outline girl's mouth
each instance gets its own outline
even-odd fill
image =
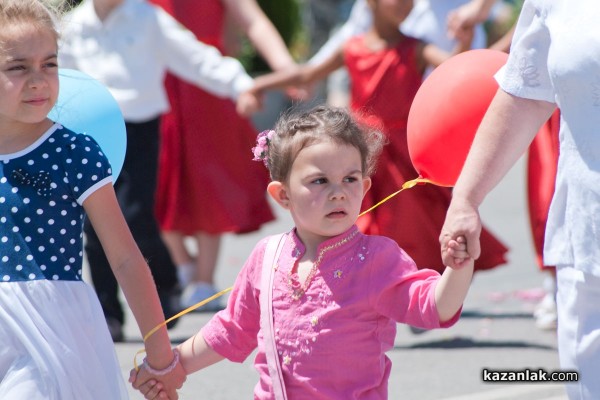
[[[347,214],[345,211],[341,210],[337,211],[334,211],[328,214],[327,215],[328,218],[341,218],[346,216]]]
[[[34,105],[34,106],[46,104],[48,100],[47,98],[35,98],[27,100],[24,102],[30,105]]]

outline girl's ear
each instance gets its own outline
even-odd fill
[[[273,181],[268,184],[267,190],[269,194],[272,198],[274,200],[281,206],[285,209],[289,209],[289,205],[290,201],[287,191],[283,183],[279,181]]]
[[[363,179],[363,197],[364,197],[370,188],[372,183],[371,178],[369,177]]]

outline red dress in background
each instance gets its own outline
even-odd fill
[[[418,177],[409,157],[406,132],[407,120],[411,103],[422,81],[422,76],[417,67],[416,52],[418,41],[408,37],[396,47],[374,52],[365,46],[361,35],[348,41],[344,50],[345,62],[351,80],[351,109],[364,123],[382,129],[389,141],[379,159],[377,170],[372,178],[372,185],[363,202],[363,211],[402,187],[403,183]],[[395,240],[415,261],[419,268],[432,268],[441,272],[444,268],[441,258],[438,240],[451,198],[451,192],[449,188],[427,184],[417,186],[399,194],[358,220],[359,229],[368,234],[385,235]],[[504,256],[508,249],[484,228],[481,234],[481,256],[474,265],[477,270],[489,269],[506,262]]]
[[[560,114],[558,109],[542,127],[532,142],[529,148],[527,163],[527,190],[530,225],[535,249],[537,263],[540,269],[554,268],[543,264],[543,251],[546,225],[550,204],[554,193],[559,150],[559,128]]]
[[[257,133],[249,120],[240,117],[235,110],[235,105],[232,101],[216,97],[169,74],[165,82],[172,110],[162,118],[160,160],[156,204],[157,219],[163,231],[178,231],[190,236],[199,231],[211,234],[230,232],[240,233],[253,231],[274,218],[266,197],[266,188],[269,181],[268,172],[262,163],[253,162],[251,149],[254,145]],[[195,34],[200,41],[215,46],[223,53],[222,39],[225,8],[219,0],[186,1],[168,0],[150,0],[155,4],[159,5]]]

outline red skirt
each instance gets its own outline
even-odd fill
[[[252,161],[252,150],[256,137],[256,133],[250,122],[237,114],[233,102],[215,97],[195,87],[169,76],[166,83],[173,110],[162,118],[162,136],[156,205],[157,220],[164,231],[176,231],[190,235],[200,231],[211,234],[219,234],[227,232],[243,233],[257,230],[262,224],[275,219],[266,197],[266,188],[269,181],[268,172],[262,163]]]
[[[554,193],[559,151],[559,141],[558,137],[560,114],[557,110],[545,125],[544,124],[529,147],[527,166],[527,186],[530,226],[536,254],[536,260],[540,269],[551,268],[554,266],[546,266],[543,261],[543,250],[546,225],[550,204]]]

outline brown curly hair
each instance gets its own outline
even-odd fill
[[[300,151],[307,146],[326,140],[331,140],[337,143],[350,145],[358,149],[361,157],[362,171],[364,176],[370,176],[374,173],[376,160],[385,142],[384,135],[379,131],[367,128],[358,123],[346,109],[321,105],[307,111],[301,111],[289,110],[280,117],[274,129],[275,134],[269,144],[268,151],[268,168],[272,180],[284,182],[288,179],[292,165]]]

